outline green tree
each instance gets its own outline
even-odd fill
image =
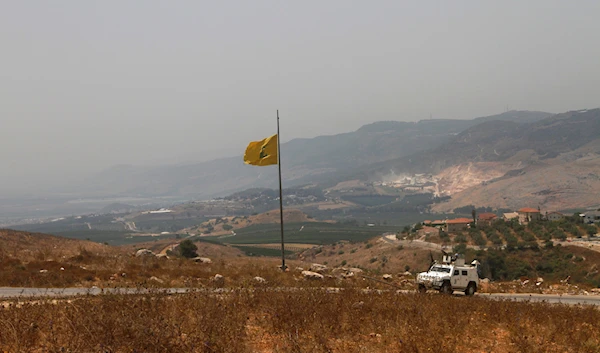
[[[189,258],[193,258],[199,256],[196,252],[198,248],[197,247],[191,240],[187,239],[186,239],[179,244],[179,252],[182,257]]]

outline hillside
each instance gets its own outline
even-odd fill
[[[278,209],[255,215],[238,217],[234,216],[213,218],[193,227],[181,231],[193,234],[209,235],[213,236],[230,234],[235,233],[235,230],[244,228],[253,225],[280,223],[280,211]],[[317,222],[304,213],[296,209],[284,209],[283,215],[284,217],[284,224],[289,223]]]
[[[457,134],[475,125],[488,121],[531,122],[547,117],[552,114],[542,112],[513,111],[502,114],[468,120],[451,120],[439,119],[414,122],[386,121],[366,125],[353,132],[329,136],[321,136],[309,139],[296,139],[281,145],[284,183],[288,186],[309,182],[319,175],[331,175],[354,167],[406,156],[438,146],[450,140]],[[277,175],[276,168],[253,168],[242,164],[241,154],[237,157],[218,159],[213,161],[194,164],[148,167],[139,167],[127,165],[116,166],[92,177],[75,186],[70,186],[71,190],[96,196],[109,195],[175,196],[191,198],[205,198],[224,195],[252,187],[272,187],[276,185]]]
[[[306,250],[298,254],[299,260],[318,263],[333,267],[355,267],[376,272],[402,275],[406,271],[417,272],[427,270],[432,258],[441,260],[442,251],[464,254],[468,262],[477,259],[481,264],[481,275],[493,281],[511,281],[526,278],[542,278],[551,283],[567,283],[563,280],[568,277],[572,284],[583,284],[594,287],[600,286],[600,244],[597,236],[599,227],[579,223],[577,218],[568,217],[559,221],[544,221],[532,222],[525,226],[515,222],[496,221],[489,225],[484,224],[462,231],[442,232],[432,227],[407,227],[400,233],[376,237],[363,242],[340,241]],[[546,282],[545,286],[538,285],[536,290],[552,291],[554,287],[548,287]]]
[[[387,174],[391,169],[397,173],[438,173],[449,167],[468,162],[528,162],[534,157],[542,160],[556,157],[560,154],[570,152],[600,138],[600,109],[593,109],[563,113],[528,124],[506,121],[493,120],[487,121],[467,129],[446,142],[437,147],[408,156],[371,165],[363,170],[371,177]],[[525,151],[530,151],[534,154],[519,155]]]
[[[452,194],[452,199],[436,205],[431,209],[436,212],[445,212],[461,206],[472,204],[478,206],[491,206],[495,208],[504,208],[517,209],[525,205],[540,206],[544,209],[550,211],[587,208],[600,206],[600,178],[598,174],[600,167],[600,149],[577,156],[584,149],[578,149],[573,152],[537,164],[533,163],[496,179],[491,178],[485,183],[478,183]],[[503,171],[509,168],[505,165],[499,164],[495,171]],[[460,178],[469,177],[468,172],[458,177],[447,178],[455,181]],[[577,159],[568,160],[572,156]],[[462,187],[468,186],[462,183]]]
[[[453,197],[450,201],[435,207],[433,211],[447,211],[469,204],[499,208],[519,208],[525,204],[546,206],[553,210],[583,207],[592,207],[598,205],[599,185],[597,178],[600,155],[600,109],[593,109],[563,113],[528,124],[506,121],[487,121],[467,129],[438,147],[394,160],[377,163],[342,174],[335,182],[358,179],[375,181],[387,179],[392,172],[396,175],[409,175],[417,173],[430,173],[437,182],[435,194]]]
[[[18,258],[25,261],[33,260],[57,259],[63,256],[69,257],[77,255],[84,249],[89,252],[105,254],[115,252],[115,248],[89,241],[66,238],[62,237],[39,233],[32,233],[7,229],[0,229],[0,257],[11,257]]]

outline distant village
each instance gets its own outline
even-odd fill
[[[375,186],[389,187],[409,192],[425,192],[436,193],[437,189],[438,179],[431,174],[416,174],[412,175],[408,175],[402,176],[395,180],[391,181],[381,181],[373,182],[372,185]]]
[[[448,232],[457,232],[467,230],[474,223],[481,226],[488,226],[497,221],[512,222],[517,222],[522,225],[526,225],[531,222],[538,221],[559,221],[564,219],[567,215],[554,211],[543,214],[540,209],[526,207],[514,212],[503,213],[501,217],[494,213],[487,212],[475,214],[474,218],[460,218],[441,220],[426,220],[422,222],[423,225],[438,228]],[[589,224],[600,223],[600,211],[589,211],[589,212],[578,214],[582,223]]]

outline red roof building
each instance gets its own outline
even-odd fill
[[[526,207],[518,210],[519,213],[540,213],[540,210],[534,208],[530,208]]]
[[[541,220],[541,215],[540,210],[533,208],[529,208],[525,207],[527,208],[522,208],[518,210],[519,218],[519,223],[522,224],[527,224],[532,221],[539,220]]]
[[[474,219],[464,218],[458,218],[456,219],[447,220],[446,223],[447,224],[468,224],[474,221],[472,220]]]
[[[478,222],[478,224],[485,225],[490,225],[491,223],[497,219],[497,215],[493,213],[482,213],[477,216]]]
[[[447,231],[450,232],[462,231],[468,229],[471,222],[472,224],[473,220],[474,219],[464,218],[459,218],[455,219],[447,220],[446,223]]]

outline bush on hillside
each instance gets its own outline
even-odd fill
[[[187,239],[186,239],[179,244],[179,255],[185,258],[193,258],[199,256],[196,252],[198,248],[197,247],[191,240]]]

